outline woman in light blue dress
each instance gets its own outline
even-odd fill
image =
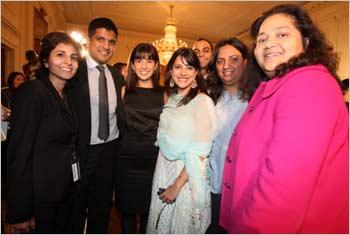
[[[189,233],[196,234],[205,232],[210,222],[210,204],[209,169],[208,157],[216,130],[216,120],[213,101],[204,93],[203,79],[200,73],[200,63],[193,50],[186,48],[180,48],[174,53],[167,66],[165,83],[169,99],[161,114],[156,143],[160,149],[153,181],[151,205],[147,228],[147,233],[159,233],[163,234],[176,233],[180,234]]]

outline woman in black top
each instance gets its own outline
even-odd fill
[[[1,89],[1,104],[5,107],[9,109],[12,97],[15,90],[16,89],[25,82],[25,78],[23,73],[14,71],[13,73],[12,71],[8,77],[7,82],[8,86]]]
[[[77,123],[69,101],[66,96],[64,89],[67,83],[75,74],[78,66],[79,54],[79,46],[67,34],[60,32],[53,32],[46,35],[42,42],[40,54],[41,70],[38,74],[37,79],[27,82],[17,90],[12,100],[11,107],[10,127],[8,153],[8,221],[11,233],[27,233],[33,231],[37,233],[73,233],[73,215],[75,188],[72,171],[72,162],[75,158],[74,147],[77,135]]]
[[[2,114],[6,112],[2,121],[8,121],[8,118],[10,114],[10,108],[11,100],[15,90],[21,85],[25,82],[25,78],[23,73],[14,71],[9,74],[7,81],[8,86],[1,89],[1,96]],[[7,157],[7,152],[8,140],[7,139],[1,141],[1,176],[6,184],[6,177],[7,169],[6,165]]]
[[[122,94],[124,106],[124,131],[118,164],[116,195],[117,206],[120,210],[122,214],[122,233],[136,233],[136,214],[140,214],[140,233],[146,233],[146,228],[151,197],[152,180],[158,153],[158,147],[154,146],[156,139],[159,118],[164,102],[164,88],[159,86],[160,67],[159,62],[159,58],[156,49],[151,44],[145,43],[141,43],[135,47],[130,57],[129,62],[127,84],[122,90]]]

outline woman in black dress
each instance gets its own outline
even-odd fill
[[[128,71],[127,84],[122,90],[125,124],[122,129],[123,133],[118,164],[116,194],[117,208],[121,211],[122,215],[121,223],[122,233],[136,233],[136,214],[140,215],[140,232],[145,234],[151,198],[152,181],[158,153],[158,147],[154,146],[156,139],[159,117],[166,98],[164,94],[164,89],[159,85],[160,69],[159,58],[155,47],[148,43],[141,43],[136,46],[132,52],[128,65]]]

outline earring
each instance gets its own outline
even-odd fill
[[[196,80],[194,80],[191,86],[191,88],[195,89],[197,87],[197,83]]]
[[[173,79],[170,79],[170,81],[169,85],[172,89],[175,85]]]
[[[306,37],[305,40],[305,49],[308,47],[309,43],[309,38]]]

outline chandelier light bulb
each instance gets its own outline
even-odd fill
[[[156,48],[158,52],[160,59],[160,63],[164,65],[166,65],[170,59],[174,51],[181,47],[187,47],[187,43],[181,40],[177,41],[176,33],[177,31],[176,25],[176,21],[172,16],[172,11],[174,7],[175,6],[171,5],[169,6],[170,10],[170,16],[171,17],[166,20],[166,25],[164,29],[164,31],[165,35],[159,40],[157,40],[152,43]]]
[[[82,48],[82,51],[81,49],[80,53],[84,58],[88,53],[86,46],[87,42],[87,41],[83,36],[81,33],[74,31],[73,30],[70,34],[71,38],[80,44]]]

